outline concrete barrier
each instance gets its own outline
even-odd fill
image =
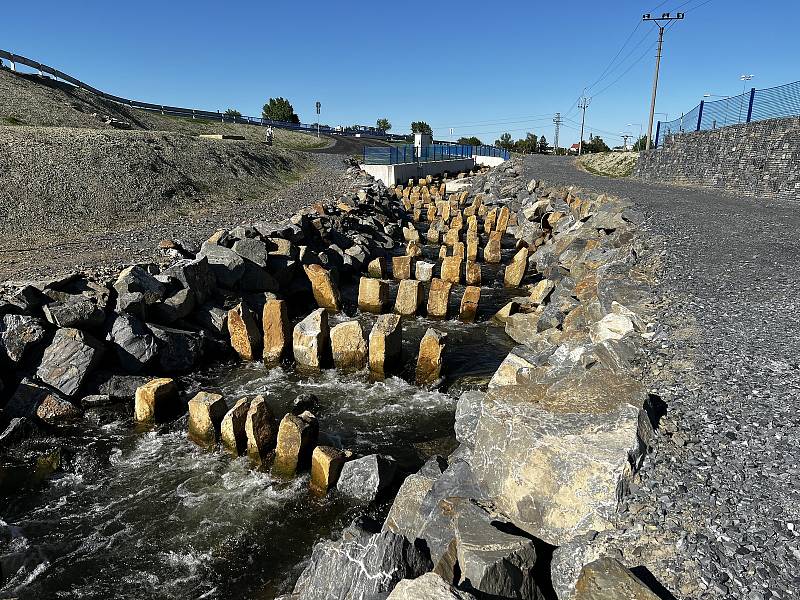
[[[477,163],[475,157],[449,160],[414,163],[404,163],[385,165],[362,164],[361,168],[376,179],[380,180],[386,185],[394,185],[412,178],[416,179],[423,178],[429,175],[440,175],[447,171],[451,173],[471,170]],[[484,159],[493,157],[480,157]]]

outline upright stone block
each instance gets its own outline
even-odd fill
[[[467,229],[468,233],[473,233],[477,234],[478,230],[478,224],[477,215],[476,217],[473,211],[472,215],[468,216],[467,221]]]
[[[228,312],[227,326],[229,332],[231,345],[242,360],[247,361],[251,361],[256,360],[261,346],[261,335],[253,312],[244,303],[240,303]]]
[[[212,448],[216,445],[222,421],[227,411],[227,405],[220,394],[201,391],[188,402],[188,434],[190,439],[200,446],[206,448]]]
[[[457,256],[451,256],[443,259],[441,267],[441,279],[454,284],[459,284],[461,280],[461,274],[462,258]]]
[[[254,464],[261,465],[269,458],[276,445],[277,435],[277,428],[276,419],[270,407],[263,397],[259,395],[250,402],[245,422],[245,432],[247,440],[247,455]]]
[[[507,206],[503,206],[500,210],[498,214],[496,227],[496,231],[503,233],[505,232],[507,228],[509,223],[510,211]]]
[[[369,335],[369,363],[371,375],[375,379],[383,379],[401,367],[402,337],[401,318],[393,313],[379,316]]]
[[[441,373],[442,357],[445,346],[446,334],[431,328],[427,330],[421,341],[418,357],[416,371],[416,383],[419,385],[427,385],[439,379]]]
[[[297,471],[308,467],[318,436],[318,425],[316,417],[310,412],[306,411],[300,415],[287,414],[281,421],[278,429],[276,451],[273,471],[278,475],[284,477],[292,477]]]
[[[452,285],[450,282],[435,278],[432,279],[428,295],[427,311],[428,317],[439,318],[447,318],[448,307]]]
[[[379,279],[385,279],[387,274],[386,263],[386,259],[383,257],[379,257],[374,259],[368,263],[367,270],[369,277]]]
[[[480,287],[474,286],[467,286],[461,301],[459,315],[459,319],[464,322],[474,322],[478,308],[481,290]]]
[[[415,267],[416,267],[415,274],[418,281],[424,282],[428,282],[432,279],[435,265],[433,263],[422,261],[417,261]]]
[[[446,232],[444,239],[444,244],[448,246],[453,246],[456,242],[460,241],[460,230],[451,228]]]
[[[410,226],[402,228],[403,236],[405,241],[409,242],[410,241],[419,241],[420,239],[419,232],[411,224]]]
[[[493,231],[489,236],[489,238],[484,249],[484,262],[491,264],[499,264],[502,258],[501,251],[501,233],[498,231]]]
[[[228,452],[235,456],[239,456],[245,453],[247,449],[247,443],[246,422],[250,401],[246,398],[241,398],[235,404],[225,415],[220,426],[220,434],[222,445]]]
[[[448,248],[446,245],[442,245],[439,250],[439,259],[441,260],[445,258],[448,254],[447,255]]]
[[[329,489],[335,486],[338,480],[343,466],[345,462],[345,455],[342,451],[330,446],[317,446],[312,453],[310,486],[313,493],[320,495],[325,495]]]
[[[465,244],[459,241],[454,244],[452,250],[452,256],[457,257],[463,259],[465,258]]]
[[[367,358],[367,344],[360,323],[355,320],[339,323],[331,329],[331,346],[334,364],[336,368],[346,370],[360,370],[366,366]]]
[[[466,259],[470,261],[476,261],[478,256],[479,246],[479,238],[477,234],[468,234],[467,238],[466,253]]]
[[[173,379],[169,378],[158,378],[150,381],[136,389],[135,398],[134,417],[137,422],[147,422],[160,419],[175,412],[178,401],[178,391]]]
[[[468,260],[467,259],[465,269],[465,281],[467,285],[479,286],[481,283],[481,268],[480,264],[474,261]]]
[[[422,249],[418,241],[409,241],[406,247],[406,255],[415,258],[422,255]]]
[[[484,230],[486,234],[490,233],[494,230],[497,217],[497,207],[490,209],[485,215],[484,222]]]
[[[341,303],[338,289],[333,282],[329,271],[317,264],[304,265],[304,269],[308,278],[311,283],[313,295],[319,307],[324,308],[330,312],[339,312],[341,309]]]
[[[411,316],[415,315],[422,301],[422,284],[419,280],[408,279],[400,282],[394,309],[397,314]]]
[[[365,277],[361,277],[359,282],[358,305],[360,310],[377,314],[381,314],[384,311],[389,300],[389,283],[384,280]]]
[[[513,258],[511,263],[506,267],[504,275],[504,286],[508,288],[518,287],[524,277],[527,266],[528,256],[529,251],[527,247],[523,247],[517,252]]]
[[[412,279],[413,259],[411,256],[396,256],[392,258],[393,272],[393,276],[395,280]]]
[[[263,339],[263,359],[266,365],[279,363],[287,351],[290,343],[291,336],[287,305],[284,300],[270,299],[265,303],[262,313],[262,320],[264,332]]]
[[[329,328],[327,312],[323,307],[314,311],[308,316],[295,326],[293,333],[293,353],[297,364],[300,368],[319,369],[323,367],[329,350]]]
[[[440,232],[438,228],[432,223],[427,232],[426,237],[427,241],[431,244],[440,244]]]

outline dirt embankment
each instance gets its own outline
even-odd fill
[[[592,174],[615,178],[628,177],[632,174],[634,168],[639,154],[638,152],[603,152],[605,153],[584,154],[577,159],[577,164],[582,168]]]

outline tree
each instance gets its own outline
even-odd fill
[[[582,153],[588,153],[609,152],[610,149],[600,136],[590,136],[590,140],[588,142],[584,142],[582,146]]]
[[[262,114],[263,118],[276,121],[295,123],[300,123],[298,115],[294,113],[294,109],[289,101],[281,97],[276,98],[270,98],[268,103],[263,106]]]
[[[511,134],[506,132],[501,135],[499,139],[495,141],[495,146],[508,150],[512,150],[514,145],[512,141],[512,137]]]
[[[538,152],[543,154],[547,153],[549,147],[546,139],[545,136],[541,136],[538,141]]]
[[[634,151],[642,151],[646,149],[647,139],[645,135],[643,135],[633,144],[632,149]]]
[[[474,136],[469,137],[460,137],[457,141],[458,144],[477,146],[483,145],[482,141],[478,138]]]
[[[224,113],[225,117],[237,118],[242,116],[241,112],[237,110],[232,108],[228,108]]]
[[[381,131],[385,132],[389,131],[392,127],[390,121],[386,118],[379,118],[376,122],[376,128]]]
[[[430,125],[423,121],[416,121],[411,123],[411,130],[414,134],[419,133],[431,135],[434,134]]]
[[[532,133],[527,133],[525,138],[515,141],[513,149],[517,152],[527,154],[531,154],[537,152],[538,142],[538,137]]]

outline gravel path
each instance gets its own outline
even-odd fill
[[[346,166],[341,155],[315,153],[307,155],[306,168],[290,180],[275,181],[272,192],[267,193],[262,200],[249,200],[241,198],[222,199],[206,206],[202,211],[174,211],[135,225],[111,225],[104,231],[89,231],[67,235],[45,235],[21,239],[16,235],[0,235],[0,281],[44,278],[86,268],[109,267],[114,270],[131,263],[158,260],[157,245],[163,238],[197,242],[207,239],[216,229],[234,226],[244,221],[265,220],[279,220],[321,199],[334,197],[347,186],[344,177]]]
[[[647,216],[644,228],[662,248],[663,272],[658,291],[665,298],[663,320],[669,329],[669,337],[655,348],[662,357],[650,375],[650,384],[668,405],[660,444],[643,469],[641,487],[630,500],[629,522],[674,545],[677,566],[671,592],[680,597],[748,599],[795,598],[800,594],[800,486],[800,415],[800,328],[798,290],[800,286],[800,207],[704,190],[602,178],[577,169],[570,158],[535,156],[526,159],[527,175],[555,183],[570,184],[631,199]]]

